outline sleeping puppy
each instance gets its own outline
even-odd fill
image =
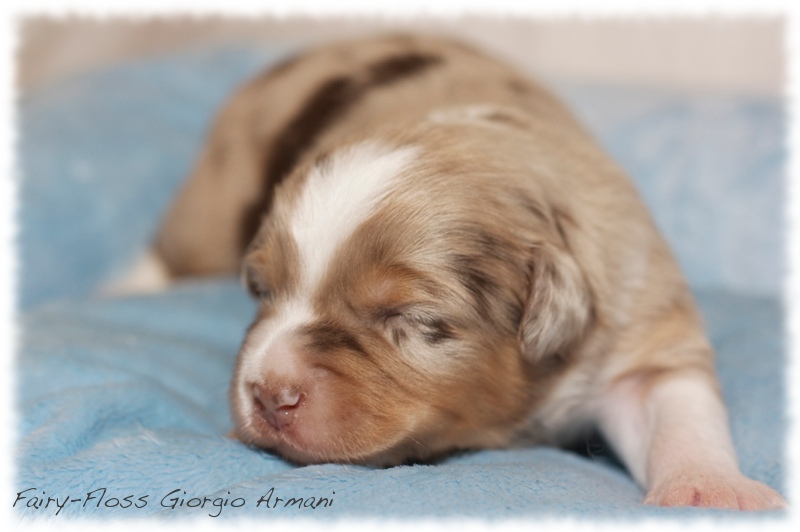
[[[169,211],[145,268],[165,282],[183,276],[239,272],[258,303],[258,312],[241,346],[230,391],[236,438],[300,463],[345,462],[383,466],[436,458],[456,449],[497,448],[533,443],[561,444],[597,426],[646,493],[646,504],[756,509],[782,507],[783,499],[769,487],[744,477],[739,471],[714,370],[712,350],[684,278],[630,181],[555,98],[517,71],[460,43],[425,37],[392,36],[320,47],[283,63],[248,83],[230,100],[217,119],[196,168]]]

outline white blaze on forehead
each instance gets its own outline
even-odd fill
[[[250,404],[248,382],[252,383],[268,375],[284,377],[290,379],[302,373],[295,344],[291,341],[294,333],[303,326],[313,323],[315,319],[311,298],[337,250],[361,223],[371,215],[378,204],[392,189],[398,178],[414,161],[419,150],[413,147],[394,149],[372,142],[365,142],[336,153],[326,164],[314,168],[309,174],[291,214],[289,228],[299,251],[300,285],[293,297],[277,303],[274,316],[257,323],[249,334],[241,354],[241,384],[238,389],[241,404]]]
[[[326,164],[314,168],[309,174],[292,214],[290,225],[300,256],[301,293],[308,295],[320,282],[337,250],[356,229],[364,221],[373,213],[376,206],[391,190],[397,179],[416,159],[418,148],[412,147],[393,149],[375,142],[364,142],[334,154]]]
[[[278,373],[289,374],[296,372],[296,360],[289,346],[287,335],[301,327],[313,322],[313,312],[306,303],[301,300],[293,300],[280,307],[274,317],[259,321],[248,335],[247,341],[242,350],[242,370],[247,379],[256,380],[271,370]]]

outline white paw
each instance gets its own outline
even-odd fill
[[[644,503],[661,506],[687,506],[747,510],[762,510],[786,508],[786,503],[782,496],[768,486],[739,474],[725,474],[702,472],[685,472],[673,476],[655,485],[646,496]]]
[[[121,296],[137,294],[152,293],[162,291],[169,287],[171,279],[167,266],[152,249],[143,254],[123,276],[105,285],[101,290],[101,296]]]

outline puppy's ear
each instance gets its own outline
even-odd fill
[[[581,270],[575,260],[567,251],[553,245],[543,243],[540,247],[534,248],[529,283],[530,289],[520,325],[519,335],[522,355],[533,363],[551,355],[561,354],[575,344],[583,335],[591,319],[592,313],[591,293]]]

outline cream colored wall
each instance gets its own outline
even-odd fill
[[[784,22],[781,18],[617,19],[541,19],[470,17],[450,20],[417,19],[397,21],[356,18],[320,19],[245,19],[223,18],[112,19],[108,20],[82,19],[27,18],[20,22],[19,87],[24,91],[73,72],[131,58],[144,57],[211,43],[290,43],[297,44],[395,29],[413,30],[461,35],[535,73],[581,80],[631,83],[691,89],[729,90],[762,94],[780,94],[784,85]]]

